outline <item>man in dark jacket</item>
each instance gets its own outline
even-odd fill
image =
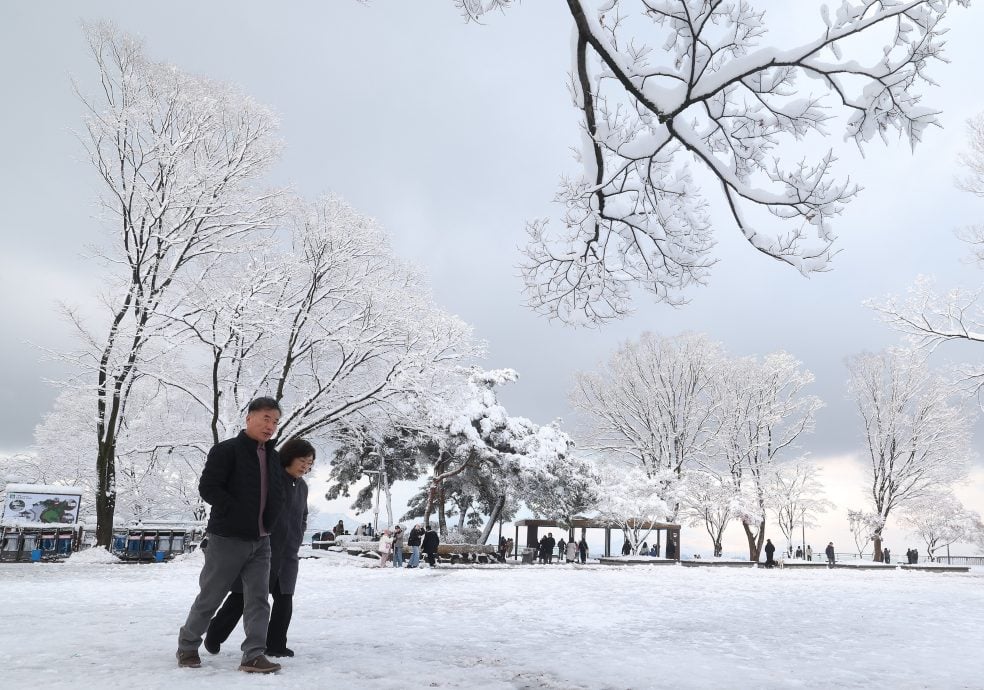
[[[553,552],[556,545],[556,541],[551,532],[547,535],[546,539],[545,554],[547,564],[552,564]]]
[[[834,546],[832,542],[829,542],[825,550],[825,554],[828,560],[828,565],[835,565],[835,551]]]
[[[439,542],[439,536],[433,527],[428,527],[423,539],[422,545],[422,549],[427,556],[427,562],[431,567],[435,567],[435,558],[438,550]]]
[[[294,657],[294,652],[287,645],[287,632],[292,615],[292,597],[295,589],[299,562],[298,552],[307,526],[308,508],[308,487],[302,477],[310,471],[316,456],[315,448],[305,439],[294,438],[286,442],[279,450],[280,462],[284,470],[283,478],[286,488],[286,507],[270,536],[271,556],[269,588],[273,601],[266,639],[266,655],[277,657]],[[225,601],[210,623],[204,641],[205,650],[215,655],[237,624],[243,613],[243,584],[237,580]]]
[[[421,526],[417,524],[410,530],[407,541],[407,545],[411,547],[411,556],[406,568],[417,568],[419,564],[422,539],[425,532]]]
[[[207,530],[208,545],[205,551],[205,561],[199,580],[200,590],[179,633],[177,657],[179,667],[198,668],[201,664],[198,649],[212,617],[237,577],[241,578],[243,586],[245,639],[241,647],[243,653],[239,670],[254,673],[268,673],[280,670],[280,665],[271,662],[265,657],[267,627],[270,611],[268,592],[271,553],[270,534],[285,504],[283,473],[273,440],[281,414],[278,403],[273,398],[257,398],[248,405],[245,428],[238,436],[215,445],[209,452],[199,484],[200,495],[211,507]]]

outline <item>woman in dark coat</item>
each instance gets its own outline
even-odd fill
[[[302,542],[307,520],[308,487],[302,478],[312,467],[316,454],[312,444],[302,439],[291,439],[280,448],[279,455],[284,471],[283,479],[287,493],[287,504],[279,520],[275,524],[270,535],[271,555],[269,586],[273,599],[266,641],[266,656],[293,657],[295,652],[287,647],[287,632],[292,615],[292,598],[297,580],[299,560],[298,551]],[[204,648],[211,654],[217,654],[243,614],[243,597],[241,584],[237,582],[211,621],[204,640]]]
[[[428,527],[426,532],[423,538],[422,549],[426,555],[428,564],[433,568],[435,565],[435,558],[439,544],[439,536],[433,527]]]
[[[765,549],[766,557],[765,566],[769,568],[774,567],[775,563],[774,557],[775,547],[769,538],[766,542]]]

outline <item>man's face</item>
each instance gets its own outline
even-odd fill
[[[276,433],[280,418],[280,413],[274,409],[264,409],[251,412],[247,414],[245,428],[245,433],[252,439],[259,442],[264,443],[270,440]]]

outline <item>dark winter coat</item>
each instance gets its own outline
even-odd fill
[[[832,545],[828,545],[825,550],[826,555],[829,560],[833,560],[835,556],[835,550]]]
[[[421,541],[424,531],[415,526],[411,530],[408,536],[407,545],[412,547],[421,545]]]
[[[258,443],[242,432],[236,437],[216,444],[209,452],[199,483],[200,496],[212,506],[206,531],[225,537],[248,540],[259,539],[260,472],[257,451]],[[263,518],[264,525],[271,533],[285,505],[284,472],[272,439],[266,443],[267,471],[267,497]]]
[[[439,537],[436,531],[432,530],[427,531],[423,538],[422,549],[425,553],[434,553],[437,551],[439,544]]]
[[[299,551],[307,525],[308,511],[308,487],[303,479],[295,479],[284,471],[283,479],[285,483],[287,500],[285,510],[271,534],[271,550],[270,583],[278,582],[281,594],[293,594],[295,590],[299,564]]]

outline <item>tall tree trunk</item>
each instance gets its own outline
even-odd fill
[[[883,562],[884,558],[882,547],[882,538],[880,530],[874,534],[873,543],[874,543],[873,550],[873,562]]]
[[[438,531],[442,538],[447,537],[447,527],[446,516],[445,495],[443,481],[442,481],[438,488],[437,502],[438,512]]]
[[[504,494],[497,497],[488,520],[478,541],[478,544],[482,545],[486,544],[495,523],[499,518],[505,503],[506,497]]]
[[[115,437],[107,431],[105,438],[99,442],[97,457],[96,517],[96,545],[109,549],[112,540],[116,501]]]
[[[745,532],[749,548],[749,560],[756,563],[759,559],[764,541],[765,519],[763,518],[758,524],[758,528],[757,533],[753,531],[747,522],[742,521],[742,525]]]
[[[437,490],[436,485],[432,483],[428,490],[426,502],[423,515],[424,527],[429,529],[430,523],[430,518],[432,514]]]

